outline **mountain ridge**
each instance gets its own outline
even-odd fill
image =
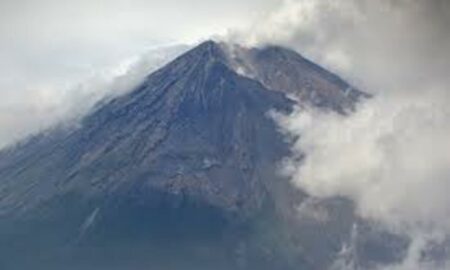
[[[158,111],[158,120],[146,126],[139,126],[143,133],[146,128],[154,128],[155,134],[151,140],[147,140],[146,144],[149,150],[161,140],[165,139],[165,133],[174,115],[178,115],[174,110],[179,110],[178,116],[184,114],[201,114],[220,105],[224,100],[224,92],[233,89],[233,85],[223,88],[212,94],[210,89],[214,89],[217,83],[228,81],[231,85],[236,80],[240,80],[251,88],[259,88],[263,91],[268,90],[265,83],[242,75],[234,69],[230,59],[230,55],[226,53],[225,45],[210,41],[206,41],[190,51],[174,60],[162,68],[148,76],[143,83],[130,93],[113,99],[88,115],[82,120],[80,126],[87,127],[77,146],[84,145],[85,149],[100,142],[103,138],[90,138],[90,130],[94,130],[115,118],[125,117],[127,122],[138,124],[145,116]],[[286,112],[294,105],[294,101],[281,97],[285,91],[275,91],[271,89],[264,95],[270,95],[286,104],[281,106],[266,109],[268,110],[280,110]],[[79,166],[98,155],[107,153],[114,143],[112,142],[103,149],[93,150],[89,148],[89,153],[79,157]],[[139,133],[135,127],[123,128],[116,124],[110,132],[119,134],[115,140],[120,140],[120,136],[132,136]],[[272,54],[281,55],[286,53],[290,55],[296,53],[279,47],[269,47],[256,52],[259,53],[268,51]],[[76,169],[69,173],[69,178],[76,177]],[[49,138],[65,131],[52,132]],[[69,135],[68,139],[78,132],[77,128]],[[341,88],[349,86],[338,81]],[[49,139],[48,135],[43,135],[42,141]],[[8,152],[15,152],[12,150],[0,152],[4,155]],[[333,108],[343,112],[343,108]],[[31,144],[40,145],[35,140]],[[296,56],[306,62],[302,56]],[[242,100],[235,96],[234,100]],[[295,88],[289,92],[295,92]],[[215,144],[221,144],[217,140]],[[40,151],[41,155],[46,151]],[[193,108],[198,111],[190,110]],[[345,102],[344,106],[348,106]],[[134,155],[131,151],[130,155]]]
[[[259,83],[237,75],[218,57],[222,52],[215,43],[208,42],[201,45],[181,58],[175,60],[149,77],[142,85],[129,94],[114,99],[96,111],[84,118],[80,124],[82,128],[70,131],[68,137],[63,138],[61,142],[57,140],[50,145],[46,141],[49,137],[44,136],[44,146],[50,148],[39,151],[41,156],[58,150],[57,145],[62,143],[68,146],[74,145],[65,150],[63,154],[65,160],[64,165],[58,165],[53,171],[69,166],[71,162],[82,168],[88,160],[95,160],[96,156],[107,155],[112,148],[121,147],[117,142],[124,138],[152,130],[153,136],[144,140],[136,140],[140,143],[144,141],[149,151],[162,140],[164,140],[171,125],[178,118],[190,119],[203,116],[199,114],[210,112],[221,103],[226,95],[230,95],[228,102],[232,108],[234,100],[247,100],[257,98],[246,95],[247,89],[231,93],[235,79],[243,82],[244,87],[262,89],[247,94],[252,95],[257,92],[265,91]],[[109,127],[108,133],[116,134],[112,141],[105,144],[101,141],[109,135],[102,132],[99,128]],[[279,94],[268,92],[264,94],[284,103],[293,104]],[[80,168],[72,168],[68,171],[61,172],[69,180],[75,177]],[[130,148],[124,150],[127,155],[135,158],[140,156]],[[223,88],[219,86],[225,76],[229,86]],[[149,122],[146,117],[151,114],[157,114],[157,118]],[[190,62],[192,57],[198,61],[186,66],[185,61]],[[288,106],[284,105],[274,109],[286,110]],[[220,146],[221,138],[212,143]],[[113,168],[121,168],[121,164],[114,164]],[[160,76],[170,79],[160,81]],[[242,98],[232,97],[234,95],[242,95]],[[216,93],[211,93],[212,89],[217,89]],[[97,133],[101,133],[101,135],[92,136]],[[117,120],[124,118],[123,122]],[[67,135],[62,131],[63,137]],[[264,114],[264,109],[259,113]],[[75,142],[71,142],[75,136]],[[108,167],[106,173],[110,173]],[[64,140],[69,140],[68,144]]]
[[[59,259],[67,266],[74,256],[80,256],[88,263],[77,268],[79,260],[73,269],[89,269],[95,261],[101,265],[100,269],[122,269],[107,259],[117,256],[125,263],[142,262],[136,269],[144,269],[149,266],[165,269],[284,269],[295,269],[300,265],[313,269],[322,269],[337,252],[336,247],[350,235],[352,214],[346,202],[329,203],[338,214],[333,221],[341,225],[332,227],[335,233],[331,236],[318,234],[314,242],[302,242],[287,228],[296,222],[295,213],[297,204],[306,197],[301,191],[293,190],[288,180],[278,174],[279,162],[290,153],[290,144],[280,132],[276,122],[267,115],[271,111],[289,113],[299,102],[342,113],[350,109],[362,94],[345,95],[348,85],[335,80],[334,75],[305,62],[302,57],[280,57],[287,52],[282,49],[239,49],[233,53],[219,43],[208,40],[151,74],[131,92],[103,103],[81,120],[77,127],[56,129],[0,154],[0,213],[3,219],[0,223],[0,239],[12,245],[0,245],[0,263],[5,259],[13,270],[30,268],[13,259],[22,252],[27,252],[31,260],[46,269],[60,269]],[[333,224],[314,224],[302,227],[301,239],[309,239],[316,228]],[[176,267],[171,265],[171,251],[184,259]],[[241,63],[241,68],[250,68],[258,72],[239,71],[236,62]],[[101,254],[100,258],[90,257],[86,249]],[[35,251],[42,245],[46,246],[44,255]],[[192,263],[192,268],[182,267],[186,262]],[[288,98],[292,94],[298,95],[298,100]],[[137,248],[143,255],[131,254]],[[327,259],[315,260],[321,254]],[[120,247],[124,254],[116,254]]]

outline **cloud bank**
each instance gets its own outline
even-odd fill
[[[403,262],[382,269],[448,269],[448,263],[433,260],[424,256],[432,246],[442,242],[450,235],[450,199],[447,193],[450,188],[450,80],[448,74],[450,64],[450,2],[442,0],[422,1],[418,0],[378,1],[286,0],[281,7],[252,29],[253,34],[243,38],[244,42],[252,44],[279,43],[295,48],[308,57],[341,74],[360,89],[373,93],[375,97],[360,104],[358,110],[348,117],[317,111],[313,109],[298,110],[291,115],[277,117],[284,131],[291,136],[299,137],[294,146],[294,155],[285,162],[284,173],[291,177],[295,184],[313,196],[320,198],[343,196],[354,200],[359,216],[381,224],[387,229],[408,235],[412,241],[408,253]]]

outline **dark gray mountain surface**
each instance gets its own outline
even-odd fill
[[[366,94],[354,89],[342,80],[290,50],[278,47],[248,49],[207,41],[147,77],[143,83],[129,93],[99,105],[76,126],[54,128],[0,153],[0,269],[8,270],[25,269],[77,269],[84,270],[128,269],[323,269],[333,263],[345,243],[351,239],[358,221],[349,202],[340,198],[310,206],[327,213],[326,220],[297,215],[297,206],[308,200],[306,195],[294,189],[277,172],[280,160],[289,155],[289,141],[280,134],[276,124],[268,115],[269,111],[290,112],[298,102],[344,113]],[[386,246],[399,249],[406,243],[385,234],[386,241],[379,240],[382,233],[373,233],[362,239],[358,251],[363,253],[365,262],[396,260],[396,255],[384,251]]]

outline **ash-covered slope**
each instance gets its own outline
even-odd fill
[[[243,50],[237,55],[222,45],[212,42],[205,42],[151,75],[134,91],[99,106],[76,127],[54,129],[0,154],[0,265],[7,269],[60,269],[62,264],[67,269],[169,269],[288,269],[302,265],[311,269],[329,261],[333,252],[349,232],[350,222],[334,229],[334,235],[315,242],[334,243],[323,252],[328,259],[321,261],[314,257],[324,247],[320,245],[310,253],[303,251],[299,253],[288,251],[283,239],[290,237],[277,219],[283,218],[298,194],[293,196],[288,183],[276,173],[279,160],[289,154],[289,146],[267,113],[272,110],[289,112],[295,103],[285,93],[297,95],[302,102],[342,112],[350,108],[362,94],[338,78],[291,51],[277,47]],[[335,218],[349,218],[348,210],[337,210],[347,214]],[[242,72],[242,68],[250,70],[254,73]],[[27,261],[20,260],[20,256],[28,257]]]

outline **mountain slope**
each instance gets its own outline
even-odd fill
[[[205,201],[233,209],[238,202],[258,207],[257,194],[265,192],[263,186],[258,184],[265,173],[260,173],[261,168],[271,167],[285,155],[287,150],[272,121],[265,115],[271,110],[288,111],[294,103],[278,91],[270,91],[259,82],[239,75],[233,70],[221,45],[211,42],[206,42],[162,69],[149,76],[146,81],[131,93],[113,100],[85,118],[81,124],[81,128],[54,131],[35,138],[25,145],[2,154],[0,164],[1,190],[18,189],[14,192],[3,192],[0,209],[7,207],[18,207],[20,203],[36,200],[43,200],[55,193],[79,189],[89,193],[111,192],[133,182],[175,192],[185,189],[200,196],[206,196]],[[323,82],[322,92],[331,92],[325,104],[340,104],[339,110],[352,103],[354,99],[340,97],[348,85],[336,79],[333,86],[328,73]],[[316,66],[299,58],[301,69],[291,69],[280,63],[280,70],[293,70],[298,72],[316,72]],[[268,48],[256,54],[269,55],[280,54],[281,60],[294,53],[277,48]],[[284,92],[295,93],[300,81],[293,86],[287,84],[282,88]],[[283,83],[265,78],[263,84],[271,84],[273,89]],[[273,65],[262,62],[258,66],[265,67]],[[248,198],[248,193],[255,194],[255,198]],[[300,78],[286,74],[287,78]],[[305,64],[311,65],[308,71]]]
[[[351,108],[363,94],[336,77],[291,51],[277,47],[243,50],[236,54],[223,44],[205,42],[147,77],[145,81],[132,92],[100,105],[77,126],[56,128],[0,153],[0,233],[0,241],[0,262],[8,269],[26,269],[31,265],[45,269],[58,269],[63,265],[72,265],[74,269],[144,269],[150,266],[161,269],[281,269],[303,266],[313,269],[330,262],[341,243],[350,233],[351,221],[338,221],[343,225],[334,229],[334,235],[315,239],[318,248],[309,247],[306,251],[288,250],[289,235],[285,227],[298,199],[304,196],[292,190],[288,182],[277,174],[278,162],[289,153],[289,144],[278,131],[276,124],[268,115],[271,110],[289,112],[296,103],[285,94],[297,95],[301,102],[342,112]],[[335,219],[353,218],[349,207],[338,207],[343,214]],[[18,260],[23,253],[29,258],[28,262]],[[250,67],[254,73],[242,72]],[[317,261],[319,255],[328,258]]]
[[[88,193],[114,192],[134,183],[171,192],[186,191],[204,198],[207,202],[232,209],[241,201],[245,207],[252,204],[257,207],[257,194],[264,192],[263,186],[256,183],[263,176],[254,174],[256,165],[264,167],[274,163],[285,153],[274,125],[265,115],[271,109],[288,111],[292,102],[279,93],[268,91],[260,84],[236,74],[226,66],[217,45],[206,43],[151,76],[131,94],[115,99],[84,119],[80,128],[72,130],[60,130],[34,139],[25,146],[4,155],[0,169],[3,187],[9,184],[20,192],[3,195],[2,206],[10,200],[7,195],[18,195],[18,202],[42,199],[53,194],[78,189]],[[256,195],[248,199],[249,192]]]

